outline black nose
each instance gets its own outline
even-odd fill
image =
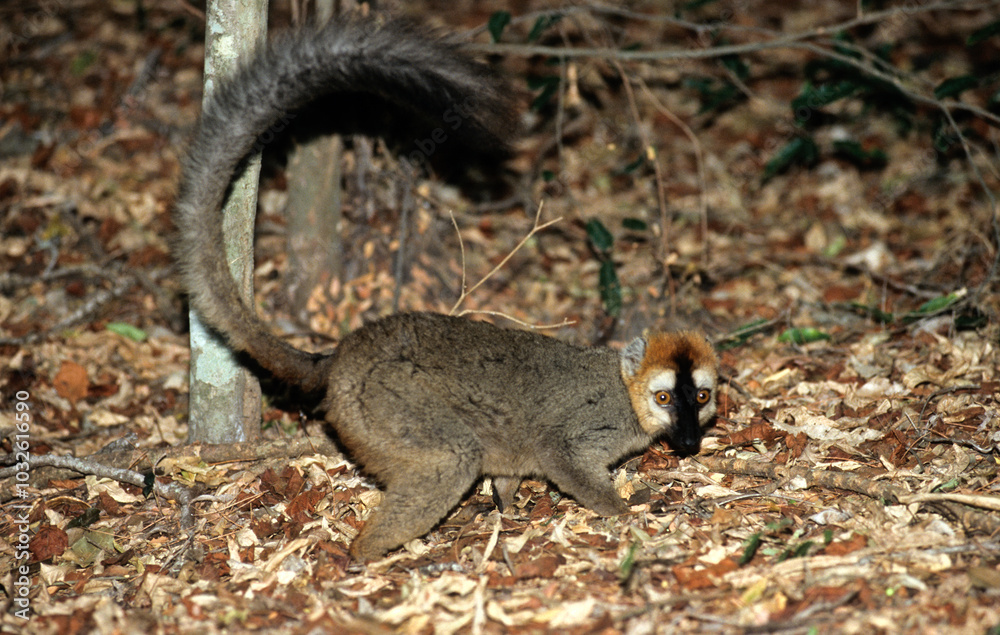
[[[673,448],[679,455],[686,456],[697,454],[700,450],[701,438],[685,438],[675,440],[671,445]]]

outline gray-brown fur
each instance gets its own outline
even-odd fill
[[[233,349],[247,353],[275,375],[310,390],[320,389],[328,373],[324,357],[299,351],[274,336],[254,312],[243,305],[223,255],[221,207],[230,184],[241,163],[262,136],[290,114],[318,98],[365,95],[383,101],[386,110],[408,109],[429,121],[441,121],[450,143],[472,149],[502,146],[513,127],[507,94],[501,84],[484,67],[462,54],[458,45],[403,21],[337,20],[316,31],[303,31],[280,38],[232,78],[219,85],[205,107],[185,159],[174,219],[178,234],[173,247],[191,303],[206,323],[224,335]],[[442,118],[460,106],[464,115],[458,126]]]
[[[592,510],[610,516],[628,511],[613,487],[607,466],[621,457],[646,448],[652,437],[640,428],[623,381],[619,354],[610,349],[578,347],[539,334],[499,328],[490,324],[434,314],[401,314],[372,323],[350,334],[335,351],[325,407],[340,440],[385,489],[385,499],[366,524],[351,549],[360,558],[372,558],[430,530],[483,475],[499,477],[502,503],[509,505],[522,476],[542,476]]]
[[[680,333],[676,340],[638,339],[621,355],[611,349],[577,347],[545,336],[442,315],[403,314],[379,320],[348,335],[333,353],[312,354],[296,349],[275,336],[257,316],[241,302],[223,256],[220,205],[240,161],[270,125],[320,92],[372,92],[389,102],[404,103],[432,118],[453,104],[471,99],[479,106],[453,140],[473,146],[497,141],[507,130],[501,89],[453,46],[398,23],[382,25],[352,22],[284,40],[216,92],[217,98],[207,106],[186,162],[176,214],[176,253],[191,302],[207,324],[223,334],[233,349],[246,353],[280,379],[310,391],[325,391],[324,414],[354,458],[383,486],[385,497],[351,545],[352,556],[371,560],[427,532],[453,508],[482,475],[493,476],[501,506],[511,505],[522,476],[544,477],[588,508],[607,516],[628,511],[612,486],[608,466],[624,456],[643,450],[655,437],[675,434],[681,412],[703,424],[715,409],[690,400],[698,393],[689,370],[696,367],[714,390],[715,357],[702,336]],[[666,386],[683,408],[655,403],[656,395],[664,396],[662,367],[678,369],[679,384]],[[659,386],[654,394],[641,384],[647,378]]]

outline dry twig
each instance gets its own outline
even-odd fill
[[[802,478],[808,487],[814,487],[852,491],[889,504],[923,503],[941,507],[944,512],[960,520],[969,530],[980,531],[991,535],[1000,530],[1000,520],[994,515],[981,513],[963,506],[971,504],[991,509],[1000,508],[998,497],[951,495],[911,495],[892,485],[877,482],[860,474],[812,469],[800,466],[788,466],[738,459],[730,459],[713,456],[697,457],[697,462],[713,472],[745,475],[776,480],[795,478]]]
[[[453,214],[451,218],[459,240],[461,259],[462,279],[460,296],[448,314],[462,316],[470,314],[482,314],[502,317],[525,327],[534,329],[557,328],[571,324],[567,321],[552,325],[531,325],[501,312],[478,310],[464,310],[456,314],[458,307],[477,289],[504,267],[513,255],[519,250],[535,235],[541,231],[561,221],[561,217],[540,224],[540,220],[543,206],[539,204],[533,226],[529,232],[496,266],[475,284],[471,288],[467,288],[465,252],[464,245],[458,226]]]
[[[146,487],[146,476],[138,472],[132,470],[107,466],[92,458],[80,458],[68,456],[48,455],[35,455],[30,458],[29,465],[31,470],[46,466],[61,468],[75,472],[107,478],[139,487]],[[174,500],[180,505],[180,522],[182,527],[186,529],[194,528],[194,521],[190,506],[192,495],[190,489],[174,482],[166,484],[153,480],[153,492],[166,498]]]

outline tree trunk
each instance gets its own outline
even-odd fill
[[[238,363],[231,351],[217,335],[206,330],[193,311],[191,317],[191,367],[189,417],[189,442],[229,443],[252,440],[260,436],[261,394],[257,378]],[[247,57],[264,45],[266,36],[267,0],[214,0],[207,4],[205,87],[203,103],[207,102],[218,79],[231,74],[241,58]],[[224,209],[225,250],[234,276],[248,305],[253,307],[253,243],[260,159],[259,155],[247,161],[245,170],[234,183]]]
[[[331,137],[317,137],[296,146],[288,161],[287,243],[289,267],[286,273],[288,294],[295,317],[304,324],[308,322],[308,300],[317,287],[328,291],[333,280],[341,277],[342,271],[342,138],[336,135]],[[334,14],[334,0],[316,0],[316,24],[325,24]]]

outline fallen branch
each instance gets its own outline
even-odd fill
[[[1000,497],[951,494],[910,494],[892,485],[875,481],[865,476],[854,473],[812,469],[800,466],[789,466],[738,459],[731,459],[712,456],[696,457],[697,462],[709,470],[717,473],[736,474],[777,480],[801,478],[808,488],[839,489],[856,492],[887,504],[905,504],[914,503],[925,504],[941,508],[944,512],[960,521],[969,530],[993,534],[1000,531],[1000,519],[994,514],[988,514],[969,509],[967,504],[990,509],[1000,509]]]
[[[1000,511],[1000,497],[984,495],[976,495],[953,493],[924,493],[918,494],[908,495],[900,497],[900,502],[904,504],[927,502],[950,502],[959,503],[967,506]]]
[[[68,456],[51,455],[31,456],[30,469],[46,466],[60,468],[83,474],[92,475],[134,485],[141,488],[147,486],[145,475],[132,470],[107,466],[91,458],[80,458]],[[190,489],[174,482],[166,483],[153,481],[153,493],[175,501],[180,504],[180,523],[183,528],[188,529],[195,527],[190,505],[192,494]]]
[[[788,467],[783,465],[751,461],[742,459],[729,459],[712,456],[696,457],[697,462],[713,472],[745,475],[778,480],[801,478],[805,481],[807,487],[818,487],[840,489],[856,492],[877,500],[881,500],[888,504],[895,504],[899,502],[899,497],[906,495],[891,485],[880,483],[854,473],[811,469],[799,466]]]
[[[272,459],[285,459],[312,454],[339,455],[339,449],[328,437],[306,437],[301,439],[225,444],[195,444],[155,450],[135,449],[96,453],[82,458],[53,455],[31,455],[29,462],[30,484],[41,489],[51,480],[73,478],[78,472],[110,478],[142,487],[144,483],[142,472],[148,472],[165,461],[165,465],[196,465],[200,463],[213,464],[236,462],[251,462]],[[5,502],[18,495],[14,485],[15,467],[0,468],[0,479],[7,479],[0,487],[0,501]],[[13,455],[0,458],[0,464],[13,463]],[[173,490],[168,489],[161,492],[165,497],[174,499]]]

